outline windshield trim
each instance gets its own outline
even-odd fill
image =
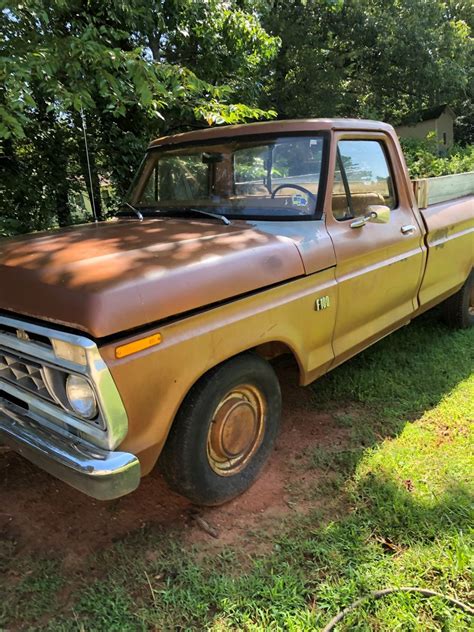
[[[245,221],[249,220],[254,221],[295,221],[299,222],[308,221],[321,220],[323,217],[316,216],[317,212],[312,214],[300,215],[285,215],[251,214],[246,212],[245,214],[237,214],[230,212],[224,207],[222,207],[225,212],[223,214],[216,212],[216,220],[220,217],[236,221]],[[138,207],[144,219],[178,218],[184,214],[187,210],[198,209],[199,207],[187,205],[181,205],[173,208],[167,207],[152,207],[148,206],[142,207]],[[135,218],[136,216],[132,210],[124,209],[124,205],[122,204],[119,211],[116,213],[116,217],[123,218]],[[206,210],[210,207],[203,207],[202,210]],[[202,219],[207,219],[203,213]],[[173,211],[177,212],[173,216]],[[213,217],[209,215],[209,220]],[[201,219],[196,216],[196,219]]]
[[[283,215],[255,214],[238,214],[224,210],[225,216],[229,219],[239,220],[278,221],[310,221],[322,219],[324,212],[324,204],[326,192],[329,164],[330,131],[323,131],[315,130],[296,132],[292,131],[276,133],[240,135],[234,138],[220,137],[204,141],[200,140],[149,147],[146,152],[140,166],[144,164],[150,154],[161,153],[196,146],[208,146],[221,145],[225,143],[230,145],[236,142],[243,142],[253,140],[264,141],[287,137],[321,137],[323,141],[321,168],[319,176],[319,188],[314,212],[306,215],[297,215],[293,214]],[[144,169],[134,178],[125,198],[131,204],[137,207],[144,216],[148,215],[150,207],[141,207],[132,200],[130,202],[130,194],[140,188],[138,183],[147,181],[149,175]],[[197,207],[195,203],[189,205],[183,200],[184,204],[177,206],[184,209],[189,206]],[[159,206],[153,213],[154,218],[160,214]],[[225,203],[221,206],[225,210]],[[220,207],[215,207],[216,212]]]

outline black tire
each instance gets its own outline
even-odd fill
[[[443,318],[448,325],[454,328],[461,329],[465,329],[474,325],[474,269],[460,290],[455,294],[447,299],[442,305],[443,311]]]
[[[281,414],[281,395],[279,383],[274,370],[268,362],[256,354],[249,352],[235,357],[219,365],[204,375],[189,392],[179,410],[160,458],[160,466],[167,482],[172,489],[197,504],[211,506],[221,504],[237,496],[249,488],[256,479],[272,450],[279,429]],[[240,456],[240,470],[221,473],[215,469],[222,465],[212,458],[212,442],[218,418],[223,420],[219,426],[219,437],[227,437],[228,442],[232,445],[232,429],[237,430],[237,444],[241,434],[245,435],[244,441],[251,441],[252,449],[246,457]],[[255,408],[243,397],[239,399],[240,393],[247,393],[241,385],[248,385],[249,393],[256,392]],[[250,429],[247,434],[242,432],[243,422]],[[230,419],[231,428],[226,436],[225,429]],[[235,414],[236,409],[244,412],[242,422],[242,412]],[[229,459],[221,467],[231,464]],[[220,446],[225,444],[224,439],[220,439]]]

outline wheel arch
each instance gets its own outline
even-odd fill
[[[304,377],[304,371],[301,360],[296,352],[287,342],[278,339],[245,348],[224,358],[220,358],[218,362],[211,366],[207,366],[203,371],[196,375],[194,381],[190,384],[188,389],[182,395],[177,405],[172,419],[167,429],[166,436],[162,445],[164,446],[168,438],[171,429],[182,406],[188,395],[200,380],[204,378],[207,374],[214,370],[219,366],[245,353],[254,353],[266,360],[270,362],[283,355],[289,355],[298,371],[300,383],[303,383]],[[159,460],[159,454],[155,459]]]
[[[188,391],[189,392],[199,380],[203,378],[206,374],[222,364],[242,354],[249,353],[255,353],[264,359],[270,362],[283,355],[287,355],[291,356],[299,375],[300,383],[303,383],[305,372],[301,359],[293,347],[286,341],[276,339],[244,348],[234,353],[229,354],[228,357],[221,358],[214,365],[207,368],[194,380]],[[185,393],[179,405],[180,407],[185,398],[187,393]]]

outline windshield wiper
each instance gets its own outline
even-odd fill
[[[129,203],[125,201],[123,201],[121,207],[126,206],[130,208],[135,214],[139,220],[139,221],[143,221],[144,218],[141,212],[136,208]]]
[[[189,212],[198,214],[220,220],[226,225],[230,225],[231,223],[229,219],[222,214],[214,213],[198,208],[192,207],[172,209],[174,208],[166,208],[161,210],[150,207],[146,211],[152,211],[154,215],[184,215]],[[129,202],[123,201],[121,207],[127,206],[133,211],[140,221],[143,221],[144,217],[140,211],[140,210],[128,203]]]
[[[229,219],[225,216],[221,214],[209,212],[199,208],[191,207],[180,209],[172,209],[158,210],[157,213],[164,215],[184,215],[189,212],[199,214],[216,219],[220,220],[226,225],[230,225],[231,223]]]
[[[220,219],[226,225],[230,225],[231,223],[229,219],[224,215],[207,211],[197,208],[192,207],[194,208],[185,209],[185,211],[187,210],[207,216],[217,219]]]

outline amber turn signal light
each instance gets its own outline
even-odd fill
[[[115,349],[115,354],[118,359],[122,358],[127,356],[160,344],[162,340],[162,336],[158,333],[120,346]]]

